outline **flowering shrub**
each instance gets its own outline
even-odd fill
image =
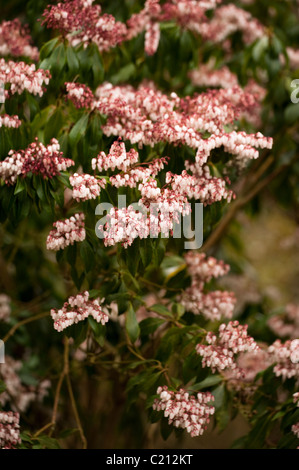
[[[1,244],[0,259],[0,336],[5,346],[5,362],[0,364],[0,448],[42,448],[159,447],[162,438],[173,446],[188,446],[190,436],[200,442],[212,432],[211,420],[224,436],[236,416],[247,423],[246,431],[238,430],[239,439],[229,444],[235,448],[299,448],[299,378],[298,299],[290,298],[280,311],[271,308],[265,294],[261,301],[245,300],[240,308],[241,293],[224,287],[229,270],[240,278],[246,274],[246,261],[238,227],[239,214],[258,214],[268,198],[292,212],[298,210],[298,131],[299,103],[290,100],[299,66],[298,21],[298,1],[290,0],[283,5],[281,1],[171,0],[122,1],[66,0],[48,5],[48,0],[29,1],[25,6],[20,1],[3,8],[0,26],[0,193]]]

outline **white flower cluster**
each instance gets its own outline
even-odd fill
[[[224,66],[219,69],[215,69],[214,66],[215,66],[214,61],[210,61],[209,63],[205,64],[201,64],[199,69],[192,70],[189,75],[192,83],[196,86],[201,87],[216,87],[229,88],[238,85],[238,80],[236,75],[230,71],[228,67]]]
[[[69,297],[68,301],[64,303],[63,307],[59,310],[51,309],[51,315],[54,322],[54,327],[57,331],[61,332],[66,328],[81,321],[82,321],[91,315],[97,322],[103,325],[109,320],[108,315],[104,312],[102,308],[100,299],[89,300],[89,291],[84,292],[77,295]]]
[[[224,260],[218,260],[213,257],[209,257],[204,253],[197,253],[190,250],[184,255],[185,261],[187,265],[188,271],[192,277],[201,282],[205,283],[209,282],[213,278],[217,278],[225,275],[230,271],[230,266],[222,261]]]
[[[15,19],[11,21],[3,21],[0,25],[0,55],[3,56],[15,56],[13,57],[25,56],[29,57],[31,60],[36,61],[39,59],[39,53],[38,48],[31,46],[32,40],[28,31],[27,25],[23,26],[19,19]]]
[[[4,180],[6,184],[11,185],[15,184],[18,176],[22,175],[25,176],[29,173],[40,174],[45,178],[51,178],[74,164],[73,160],[63,157],[60,151],[60,146],[57,139],[53,138],[48,146],[44,146],[40,141],[39,143],[37,139],[33,142],[24,150],[14,151],[16,150],[10,150],[7,157],[0,163],[0,178]]]
[[[0,411],[0,449],[14,449],[16,445],[21,443],[20,435],[19,416],[18,412],[11,412]]]
[[[294,377],[299,381],[299,339],[295,339],[293,340],[288,340],[284,343],[281,342],[281,340],[276,340],[273,344],[269,346],[268,351],[269,354],[272,359],[272,362],[276,363],[273,370],[277,377],[281,376],[283,380],[288,379]]]
[[[281,315],[275,315],[269,318],[268,324],[275,334],[280,337],[290,337],[291,339],[295,339],[299,337],[299,306],[295,304],[288,304],[285,309],[285,313]]]
[[[188,270],[191,276],[191,286],[187,288],[181,296],[180,301],[187,311],[197,314],[202,314],[206,319],[214,321],[222,318],[232,318],[236,300],[234,293],[225,291],[212,291],[204,294],[204,284],[208,282],[213,278],[225,275],[229,270],[229,266],[221,260],[219,261],[212,257],[208,257],[203,253],[197,253],[192,250],[186,253],[185,258]]]
[[[43,86],[44,84],[48,85],[51,76],[48,70],[38,69],[36,70],[35,64],[29,65],[22,61],[18,62],[10,61],[6,62],[4,59],[0,59],[0,82],[9,83],[10,87],[8,91],[8,96],[16,93],[20,94],[27,90],[30,94],[42,96],[44,92]]]
[[[184,169],[180,175],[171,174],[173,173],[167,171],[166,178],[166,183],[170,184],[173,190],[188,197],[188,199],[194,199],[202,202],[206,206],[225,198],[229,203],[234,196],[233,192],[226,188],[226,181],[221,178],[212,177],[209,171],[209,167],[205,165],[204,167],[198,169],[202,175],[200,176],[196,174],[191,175]]]
[[[0,164],[0,178],[4,180],[8,184],[12,185],[16,183],[18,176],[23,175],[22,168],[23,170],[24,159],[22,154],[18,152],[15,152],[11,150],[8,157],[3,160]]]
[[[17,115],[12,116],[5,114],[0,116],[0,129],[3,125],[3,127],[14,128],[18,128],[21,124],[21,122]]]
[[[167,164],[167,157],[162,157],[152,161],[146,166],[138,166],[131,168],[126,172],[117,174],[110,177],[110,183],[114,186],[118,188],[123,186],[127,186],[132,188],[137,186],[137,182],[144,182],[151,178],[155,178],[159,172],[163,169],[165,164]]]
[[[181,300],[182,305],[184,306],[186,310],[198,315],[201,314],[208,320],[214,321],[219,320],[222,318],[232,318],[236,300],[234,293],[225,291],[213,291],[206,294],[199,290],[198,285],[191,284],[193,285],[187,289]]]
[[[74,245],[74,242],[80,242],[84,240],[86,236],[85,226],[84,221],[85,217],[83,213],[76,213],[68,219],[62,220],[57,221],[53,223],[54,229],[50,231],[46,242],[48,250],[52,250],[56,251],[64,248],[70,245]]]
[[[10,316],[11,310],[10,304],[11,300],[6,294],[0,294],[0,321],[8,321]]]
[[[295,404],[299,407],[299,392],[297,392],[293,394],[293,400]]]
[[[113,143],[107,156],[104,152],[100,152],[97,158],[92,159],[92,167],[94,170],[97,168],[99,172],[106,171],[109,169],[114,170],[117,168],[120,170],[125,171],[132,165],[138,161],[138,153],[133,148],[128,152],[126,152],[125,144],[118,140]]]
[[[136,211],[133,206],[129,205],[128,207],[119,209],[117,208],[112,208],[106,217],[107,221],[105,225],[98,227],[103,233],[104,242],[105,246],[112,246],[119,242],[126,248],[131,245],[136,238],[147,238],[150,232],[148,220],[145,214],[140,211]]]
[[[161,233],[166,237],[172,234],[174,223],[178,223],[180,214],[185,215],[190,213],[191,207],[187,200],[187,198],[167,188],[162,190],[158,188],[156,180],[152,179],[145,183],[140,183],[139,188],[143,197],[138,202],[138,210],[134,209],[133,205],[120,209],[112,208],[107,216],[107,221],[105,225],[98,228],[103,232],[104,244],[108,246],[121,242],[125,248],[131,245],[135,238],[146,238],[150,236],[155,239]]]
[[[220,7],[214,11],[215,13],[211,21],[207,22],[202,22],[199,27],[199,31],[205,39],[209,39],[215,42],[221,42],[226,38],[237,31],[241,31],[242,33],[244,43],[249,44],[262,37],[265,35],[265,29],[257,19],[253,18],[251,14],[243,9],[239,8],[233,4],[229,4]]]
[[[226,369],[233,370],[236,378],[239,378],[243,376],[243,372],[241,368],[239,368],[235,360],[235,355],[244,352],[252,352],[259,351],[260,349],[252,337],[248,336],[247,331],[247,325],[241,326],[238,321],[232,321],[227,324],[221,324],[219,328],[219,332],[218,336],[211,332],[206,335],[206,341],[209,345],[198,344],[196,347],[196,351],[202,358],[202,367],[211,367],[213,374],[216,370],[220,372]]]
[[[95,177],[88,174],[79,174],[75,173],[74,175],[70,176],[70,183],[73,188],[72,197],[79,202],[84,201],[91,199],[96,199],[100,195],[101,187],[105,189],[106,183],[105,179],[98,180]]]
[[[265,137],[259,132],[255,134],[247,134],[243,131],[239,132],[233,131],[230,133],[224,133],[210,136],[208,139],[203,140],[199,143],[197,153],[195,158],[197,164],[201,166],[205,164],[210,156],[211,150],[223,146],[225,151],[236,156],[235,162],[243,166],[251,159],[257,159],[259,155],[258,151],[253,147],[265,149],[266,148],[271,149],[273,144],[273,139],[269,137]]]
[[[153,409],[157,411],[163,411],[166,418],[168,418],[168,423],[174,425],[175,427],[185,429],[193,437],[201,435],[205,431],[210,420],[209,417],[214,414],[215,408],[207,403],[215,400],[212,394],[208,392],[198,393],[196,397],[189,395],[183,388],[176,392],[169,390],[167,386],[157,388],[157,394],[161,396],[153,402]]]

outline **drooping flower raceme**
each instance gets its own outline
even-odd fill
[[[35,63],[29,65],[22,61],[18,62],[10,61],[6,62],[4,59],[0,59],[0,82],[10,85],[8,90],[6,90],[6,98],[17,93],[20,94],[26,90],[30,93],[34,95],[42,96],[44,92],[43,84],[48,85],[51,75],[48,70],[36,69]]]
[[[112,145],[107,156],[104,152],[100,152],[97,158],[92,159],[92,168],[96,169],[100,172],[109,170],[109,169],[113,170],[117,169],[125,172],[127,169],[138,161],[138,152],[132,149],[128,152],[126,152],[125,144],[119,140],[116,140]]]
[[[285,314],[281,315],[275,315],[269,318],[268,324],[275,334],[280,337],[290,337],[291,339],[295,339],[299,337],[299,306],[294,304],[288,304],[285,309]]]
[[[127,33],[126,24],[116,21],[112,15],[108,14],[101,14],[102,10],[100,5],[92,5],[94,0],[65,0],[64,2],[60,2],[56,5],[49,5],[43,14],[43,20],[42,25],[46,24],[48,28],[57,29],[66,36],[72,46],[83,44],[85,48],[90,43],[96,44],[100,52],[107,51],[123,41]]]
[[[110,319],[107,314],[102,310],[101,303],[100,299],[89,300],[89,291],[84,292],[77,295],[69,297],[68,301],[64,303],[63,307],[60,309],[51,309],[51,315],[54,322],[54,327],[57,331],[61,332],[66,328],[83,320],[91,316],[99,323],[103,325]]]
[[[259,348],[252,337],[247,334],[247,325],[240,325],[238,321],[232,321],[227,324],[220,325],[218,334],[217,335],[211,332],[206,335],[206,341],[209,345],[199,344],[196,347],[196,351],[202,358],[202,367],[210,367],[213,373],[217,371],[221,372],[225,369],[230,369],[236,378],[242,377],[243,373],[242,369],[237,365],[236,356],[238,353],[259,351]]]
[[[37,48],[32,45],[32,40],[30,35],[28,31],[28,27],[22,25],[19,19],[15,19],[11,21],[3,21],[0,25],[0,56],[6,56],[10,55],[16,57],[25,56],[30,58],[31,60],[36,61],[39,59],[39,53]]]
[[[48,146],[46,146],[37,140],[29,145],[27,149],[16,151],[11,149],[7,157],[0,164],[0,178],[4,180],[6,184],[11,185],[15,184],[18,176],[26,176],[28,173],[39,174],[43,176],[43,178],[51,178],[75,164],[74,161],[63,157],[60,151],[60,146],[57,140],[53,138]]]
[[[208,403],[214,400],[214,398],[212,394],[208,392],[198,393],[196,397],[191,395],[183,389],[176,391],[169,390],[167,386],[157,388],[157,394],[161,396],[153,402],[153,409],[157,411],[163,411],[166,418],[168,418],[168,424],[173,424],[175,427],[184,429],[194,437],[202,435],[210,420],[210,416],[214,414],[215,408]]]
[[[208,257],[203,253],[197,253],[192,250],[186,253],[185,258],[188,270],[191,276],[191,286],[185,290],[179,299],[185,309],[197,315],[202,314],[205,318],[213,321],[232,317],[236,299],[233,292],[219,291],[204,292],[204,284],[208,282],[213,278],[225,275],[229,271],[229,266],[222,261],[219,261],[212,257]]]
[[[268,351],[273,363],[276,363],[273,370],[276,376],[280,377],[284,380],[294,377],[298,383],[299,379],[299,339],[295,339],[293,340],[288,340],[284,343],[281,342],[281,340],[276,340],[273,344],[269,346]]]
[[[70,176],[70,183],[73,188],[73,195],[72,193],[73,198],[79,202],[97,198],[100,194],[101,188],[105,188],[106,184],[105,179],[97,179],[91,175],[87,174],[79,174],[75,173],[74,175]]]
[[[11,115],[4,114],[2,115],[0,115],[0,129],[3,125],[3,127],[13,128],[17,128],[21,125],[21,121],[18,117],[17,115],[9,116]]]
[[[84,221],[85,217],[83,213],[76,213],[68,219],[60,220],[53,223],[54,229],[51,230],[47,238],[47,249],[56,251],[64,248],[70,245],[72,245],[76,242],[80,242],[84,240],[86,236],[85,225]]]

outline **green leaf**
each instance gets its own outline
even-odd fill
[[[209,388],[221,382],[222,382],[223,378],[221,376],[217,375],[212,375],[214,376],[210,376],[203,380],[203,381],[193,385],[192,385],[191,389],[196,391],[201,390],[205,388]],[[213,391],[212,394],[214,395]]]
[[[129,63],[120,69],[116,74],[111,77],[111,81],[114,85],[115,84],[122,82],[125,82],[129,80],[136,72],[136,68],[134,64],[133,63]]]
[[[140,322],[140,335],[142,336],[146,336],[151,334],[155,332],[157,328],[163,324],[164,324],[164,320],[163,320],[159,318],[150,317],[145,319]]]
[[[14,191],[14,195],[16,195],[25,190],[26,188],[26,183],[24,178],[23,177],[19,177],[17,181],[17,183]]]
[[[87,127],[89,116],[89,114],[83,114],[79,120],[76,123],[71,130],[69,136],[69,140],[71,147],[75,147],[79,141],[80,139],[85,133]]]
[[[126,330],[132,343],[136,341],[139,336],[140,332],[140,328],[137,320],[135,312],[131,303],[132,302],[129,302],[129,306],[127,311],[126,314],[126,318],[125,322]]]
[[[66,62],[66,58],[65,47],[63,43],[60,43],[53,51],[53,52],[49,58],[49,65],[51,72],[56,74],[60,74],[60,73],[64,67]]]
[[[170,426],[167,419],[163,417],[161,420],[160,429],[163,440],[167,440],[169,436],[170,436],[174,429],[173,426]]]
[[[67,47],[66,52],[67,63],[69,70],[70,74],[73,75],[77,74],[79,70],[79,61],[72,47]]]
[[[86,239],[84,241],[80,243],[80,255],[84,264],[85,270],[87,272],[91,270],[94,265],[95,262],[94,251],[91,246]]]
[[[269,40],[267,36],[264,36],[260,39],[259,39],[253,48],[252,52],[252,56],[256,62],[259,62],[263,54],[267,48],[269,44]]]
[[[159,314],[170,317],[172,318],[173,316],[169,310],[163,305],[159,304],[154,304],[154,305],[149,307],[150,310],[158,314]]]
[[[40,60],[43,60],[49,56],[55,47],[58,41],[59,41],[59,37],[55,37],[57,38],[52,39],[44,44],[41,48],[40,51]]]
[[[299,118],[299,103],[297,104],[292,104],[294,103],[290,104],[285,108],[284,115],[285,119],[287,123],[291,124],[298,120]]]
[[[105,343],[106,329],[105,325],[100,324],[102,323],[98,323],[92,317],[88,317],[88,322],[93,330],[94,336],[95,339],[100,346],[103,347]]]

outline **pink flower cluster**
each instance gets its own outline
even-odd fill
[[[9,320],[11,311],[10,303],[11,301],[10,297],[9,297],[5,294],[0,294],[0,321],[4,321],[6,322]]]
[[[115,86],[105,83],[97,88],[96,93],[97,98],[91,103],[91,90],[84,88],[88,98],[86,104],[84,98],[74,97],[72,89],[68,91],[68,96],[77,107],[85,105],[89,108],[94,109],[107,116],[107,123],[101,128],[107,136],[116,135],[141,147],[145,145],[153,146],[160,142],[167,142],[176,145],[182,144],[197,149],[195,166],[190,165],[186,161],[186,166],[199,176],[204,176],[211,181],[205,182],[212,187],[208,193],[215,193],[216,200],[223,198],[230,199],[231,193],[226,190],[224,184],[221,180],[212,179],[205,169],[202,175],[202,167],[207,161],[211,154],[212,150],[223,146],[225,151],[236,156],[232,162],[238,166],[245,166],[249,159],[258,157],[258,148],[272,148],[273,140],[260,134],[247,134],[243,132],[224,132],[224,126],[233,125],[234,121],[243,113],[251,113],[259,105],[258,96],[243,90],[238,86],[223,90],[213,90],[190,97],[179,99],[175,92],[168,96],[155,89],[153,84],[143,84],[136,90],[129,85]],[[99,156],[99,171],[109,168],[110,163],[103,152]],[[201,136],[204,130],[212,134],[208,139]],[[197,185],[197,180],[191,183],[192,193]],[[124,153],[124,149],[121,149],[119,159]],[[76,85],[79,90],[81,85]],[[93,167],[97,164],[93,161]]]
[[[38,69],[36,70],[35,64],[29,65],[22,61],[18,62],[10,61],[6,62],[4,59],[0,59],[0,82],[10,85],[9,89],[5,90],[6,98],[16,93],[20,94],[27,90],[30,94],[42,96],[44,92],[43,84],[48,84],[51,77],[49,70]]]
[[[285,310],[285,314],[281,315],[275,315],[269,318],[268,324],[275,334],[280,337],[290,337],[291,339],[295,339],[299,337],[299,306],[294,304],[288,304]]]
[[[185,254],[184,258],[187,265],[188,271],[192,278],[198,282],[205,283],[209,282],[213,278],[217,278],[223,276],[228,273],[230,268],[228,264],[225,264],[223,260],[218,260],[213,257],[208,257],[203,253],[197,253],[190,251]]]
[[[116,168],[120,170],[125,172],[131,165],[135,164],[138,160],[138,153],[133,148],[128,152],[126,152],[125,144],[119,140],[118,140],[113,143],[107,156],[104,152],[100,152],[97,158],[92,159],[92,167],[95,171],[96,168],[99,172],[106,171],[110,169],[114,171]]]
[[[185,169],[180,175],[176,175],[169,172],[166,175],[166,183],[171,185],[172,189],[180,194],[184,195],[189,199],[194,199],[203,203],[205,206],[224,199],[229,203],[234,196],[234,193],[226,188],[226,180],[219,178],[211,177],[208,165],[201,168],[199,166],[197,173],[190,175]]]
[[[91,199],[96,199],[100,194],[101,188],[105,188],[106,184],[105,179],[99,179],[99,180],[92,176],[88,174],[79,174],[75,173],[74,175],[70,176],[70,183],[73,187],[73,191],[72,196],[77,202],[84,201]]]
[[[264,27],[247,12],[231,4],[217,8],[221,0],[169,0],[161,5],[159,0],[146,0],[144,7],[141,11],[132,15],[125,24],[121,22],[117,22],[113,16],[108,14],[103,14],[100,5],[92,5],[93,0],[65,0],[64,2],[49,6],[43,13],[43,22],[47,27],[60,30],[68,39],[71,45],[82,44],[86,47],[91,42],[96,44],[100,51],[106,51],[124,41],[130,40],[145,31],[145,52],[149,55],[153,55],[158,48],[160,37],[160,24],[167,22],[174,22],[180,27],[201,35],[204,40],[213,40],[219,43],[235,32],[242,31],[244,43],[250,43],[264,35]],[[215,9],[214,17],[210,20],[205,12]]]
[[[89,291],[84,292],[77,295],[69,297],[68,301],[64,303],[63,307],[59,310],[55,309],[51,309],[51,315],[54,322],[54,327],[57,331],[61,332],[66,328],[81,321],[82,321],[91,315],[97,322],[103,325],[109,320],[108,315],[102,310],[101,303],[100,299],[89,300]]]
[[[104,242],[105,246],[110,246],[120,242],[126,248],[131,245],[136,238],[146,238],[150,236],[156,239],[160,233],[167,237],[172,234],[174,222],[179,223],[179,218],[180,214],[185,215],[189,213],[191,209],[189,204],[185,198],[166,188],[162,190],[158,188],[155,180],[139,185],[142,196],[137,205],[137,210],[131,205],[125,208],[112,208],[106,217],[107,221],[105,225],[98,228],[103,232]]]
[[[288,379],[293,377],[297,379],[297,383],[299,380],[299,339],[292,340],[288,340],[284,343],[281,342],[281,340],[276,340],[273,344],[268,347],[268,352],[273,363],[277,363],[276,364],[273,369],[276,376],[279,377],[281,376],[283,380]]]
[[[108,117],[102,129],[107,136],[114,135],[119,136],[133,144],[154,146],[157,142],[167,142],[175,145],[182,144],[205,152],[208,157],[212,149],[224,145],[235,154],[246,151],[245,145],[264,146],[272,145],[272,140],[251,135],[245,142],[243,133],[224,133],[224,126],[233,124],[242,112],[251,110],[258,104],[255,96],[243,91],[240,87],[235,87],[225,90],[213,90],[190,97],[179,99],[174,92],[169,97],[156,90],[153,85],[140,85],[137,90],[128,85],[115,86],[105,83],[97,88],[96,93],[98,100],[94,102],[93,107]],[[202,138],[201,132],[205,131],[216,134],[207,139]]]
[[[69,99],[74,103],[75,107],[79,109],[82,108],[87,108],[87,109],[92,107],[94,100],[94,96],[90,88],[83,84],[79,84],[71,82],[65,82],[68,99]]]
[[[8,56],[8,55],[16,57],[25,56],[30,58],[31,60],[36,61],[39,59],[39,53],[37,48],[31,45],[32,42],[31,37],[28,31],[28,27],[22,25],[19,19],[15,19],[11,21],[3,21],[0,25],[0,56]]]
[[[210,62],[207,64],[201,64],[199,69],[192,70],[189,75],[192,83],[196,86],[201,87],[213,87],[230,88],[234,86],[238,86],[238,80],[236,75],[230,71],[228,67],[224,66],[218,69],[214,69],[214,62]]]
[[[85,217],[83,213],[76,213],[68,219],[62,220],[57,221],[53,223],[54,229],[51,230],[47,238],[46,245],[47,243],[47,249],[56,251],[64,248],[77,242],[85,241],[86,234],[84,221]]]
[[[219,328],[219,332],[218,336],[210,331],[206,336],[206,341],[209,345],[198,344],[196,347],[196,351],[202,358],[202,366],[211,368],[213,373],[217,371],[221,372],[225,369],[230,369],[236,378],[241,378],[244,374],[241,368],[237,364],[235,357],[238,353],[259,351],[259,348],[252,337],[247,334],[247,325],[240,325],[238,321],[232,321],[227,324],[221,324]]]
[[[232,163],[240,167],[244,167],[250,159],[258,159],[259,155],[257,148],[266,148],[271,149],[273,144],[273,139],[270,137],[265,137],[259,132],[255,134],[247,134],[243,131],[239,132],[233,131],[231,132],[212,135],[200,143],[195,158],[197,165],[201,166],[206,163],[213,149],[223,147],[225,152],[229,153],[236,156]]]
[[[257,20],[248,12],[232,4],[227,4],[216,9],[212,19],[201,24],[199,30],[204,39],[213,41],[214,42],[221,42],[229,36],[237,31],[242,32],[243,40],[245,44],[249,44],[262,37],[265,35],[265,29],[261,23]]]
[[[0,164],[0,178],[4,180],[6,184],[11,185],[15,184],[19,175],[25,176],[29,173],[40,174],[45,178],[51,178],[75,164],[73,160],[62,157],[62,152],[60,152],[60,146],[57,140],[53,138],[48,146],[45,146],[37,140],[29,145],[27,149],[16,151],[11,149],[8,155]]]
[[[204,294],[204,284],[217,277],[222,276],[228,272],[229,266],[223,263],[223,261],[218,261],[212,257],[207,257],[202,253],[197,253],[192,250],[185,255],[185,258],[188,270],[191,275],[191,286],[186,289],[180,297],[180,301],[187,311],[197,314],[202,314],[207,319],[214,321],[222,318],[232,318],[234,307],[236,300],[233,292],[221,291],[212,291]]]
[[[157,411],[163,411],[166,418],[168,418],[168,424],[173,424],[175,427],[185,429],[193,437],[202,435],[210,421],[210,416],[214,414],[215,408],[208,404],[215,399],[212,394],[208,392],[202,392],[197,394],[197,397],[192,396],[183,389],[176,391],[169,390],[167,386],[157,388],[157,394],[161,396],[155,399],[153,405],[153,409]]]
[[[296,407],[299,407],[299,392],[297,392],[293,394],[293,399],[294,403],[298,406]]]
[[[169,157],[162,157],[154,160],[146,164],[144,163],[129,169],[126,172],[117,174],[110,177],[110,183],[117,188],[125,186],[132,187],[130,188],[136,187],[139,182],[144,182],[151,178],[155,178],[160,171],[164,169],[164,165],[168,163]]]
[[[43,17],[42,25],[46,24],[48,28],[57,29],[66,36],[72,46],[79,44],[83,44],[85,48],[90,43],[96,44],[101,52],[106,51],[114,47],[125,39],[127,32],[125,24],[116,21],[112,15],[106,14],[102,15],[102,11],[100,5],[92,5],[94,0],[65,0],[63,3],[61,2],[56,5],[49,5],[42,15]]]
[[[5,114],[1,115],[0,116],[0,129],[3,125],[4,127],[13,128],[17,128],[21,125],[21,121],[18,117],[17,115],[12,116]]]
[[[126,247],[131,245],[135,238],[146,238],[150,235],[155,238],[161,233],[168,237],[172,233],[174,223],[179,221],[179,217],[190,213],[191,208],[185,195],[166,187],[161,189],[154,178],[167,162],[167,156],[150,162],[143,169],[143,164],[136,165],[139,157],[137,152],[133,149],[126,153],[125,144],[119,140],[113,143],[107,156],[103,151],[92,162],[93,169],[99,171],[120,169],[123,173],[110,176],[110,183],[115,187],[125,186],[136,187],[139,181],[138,189],[141,194],[141,199],[135,205],[137,209],[131,205],[126,208],[112,208],[107,216],[106,224],[99,227],[102,232],[105,245],[110,246],[120,242]]]
[[[19,416],[19,412],[10,412],[0,411],[0,449],[14,449],[17,445],[21,443],[20,435]]]

